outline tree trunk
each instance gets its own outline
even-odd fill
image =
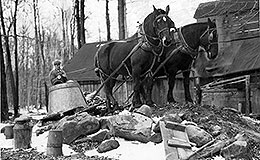
[[[7,63],[6,67],[8,71],[8,73],[10,76],[11,92],[12,92],[13,102],[14,108],[18,107],[18,99],[17,101],[15,94],[16,96],[16,89],[15,82],[14,78],[13,71],[11,63],[11,53],[9,43],[9,37],[7,35],[5,28],[4,18],[3,15],[2,4],[1,0],[0,1],[0,12],[2,28],[4,37],[4,45],[6,48],[6,56],[7,62],[5,63]]]
[[[74,43],[75,29],[75,19],[76,9],[74,5],[73,13],[72,17],[70,21],[70,29],[71,33],[70,37],[71,35],[70,41],[71,39],[71,53],[72,55],[71,56],[75,55],[74,54]]]
[[[15,75],[16,83],[14,99],[15,99],[14,106],[14,116],[17,117],[19,113],[18,114],[19,108],[19,84],[18,63],[18,48],[17,31],[17,27],[16,23],[17,21],[16,16],[17,18],[17,12],[18,0],[16,0],[15,3],[15,8],[13,21],[14,23],[14,46],[15,50],[14,48],[15,62]]]
[[[81,33],[80,32],[81,38],[81,45],[82,47],[85,43],[85,26],[84,28],[85,21],[84,6],[84,4],[85,0],[81,0],[80,3],[80,27],[81,25],[80,29]]]
[[[78,45],[78,49],[81,48],[81,37],[80,32],[81,34],[81,29],[79,28],[81,28],[80,24],[79,9],[79,0],[75,0],[75,13],[77,28],[77,37]]]
[[[0,65],[1,71],[1,86],[0,84],[1,92],[1,117],[0,121],[2,122],[7,120],[9,119],[8,114],[8,109],[7,96],[6,79],[5,67],[4,60],[2,44],[2,38],[0,38],[0,59],[1,67]],[[1,30],[0,33],[1,35]],[[0,2],[1,4],[1,0]]]
[[[106,0],[106,19],[107,33],[107,41],[110,41],[111,39],[110,24],[109,9],[109,0]]]
[[[35,101],[36,107],[41,106],[41,101],[40,103],[41,97],[41,83],[40,78],[41,80],[40,76],[41,78],[40,69],[40,52],[39,48],[40,48],[38,29],[37,17],[39,16],[38,13],[38,9],[37,11],[38,5],[38,0],[33,0],[33,7],[34,19],[34,23],[35,39],[35,51],[36,61],[35,66],[37,70],[37,72],[36,77],[37,75],[36,82],[36,103]]]
[[[118,0],[118,17],[119,33],[119,39],[125,39],[126,37],[126,11],[125,0]]]

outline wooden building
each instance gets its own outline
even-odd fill
[[[260,73],[260,40],[259,23],[259,1],[251,0],[222,0],[210,2],[200,4],[195,13],[194,17],[199,22],[207,20],[207,18],[216,19],[219,47],[219,54],[217,58],[211,61],[207,59],[201,54],[196,61],[196,66],[197,74],[201,77],[209,77],[207,78],[201,78],[201,85],[205,85],[203,91],[204,98],[202,100],[204,104],[212,104],[230,107],[238,108],[242,106],[242,112],[247,113],[260,114],[260,85],[259,81]],[[208,85],[209,79],[214,80]]]

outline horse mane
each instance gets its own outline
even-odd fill
[[[207,26],[208,22],[198,22],[194,23],[188,24],[184,26],[181,27],[184,28],[196,25],[205,25],[206,24]]]

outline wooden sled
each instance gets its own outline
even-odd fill
[[[160,121],[160,128],[162,136],[165,149],[166,159],[167,160],[184,160],[188,158],[189,156],[193,154],[193,152],[191,149],[192,146],[190,145],[193,143],[189,142],[189,140],[186,131],[186,126],[182,125],[181,124],[167,121]]]

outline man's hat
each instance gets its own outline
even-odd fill
[[[54,63],[54,65],[60,65],[61,63],[61,61],[59,60],[55,60]]]

